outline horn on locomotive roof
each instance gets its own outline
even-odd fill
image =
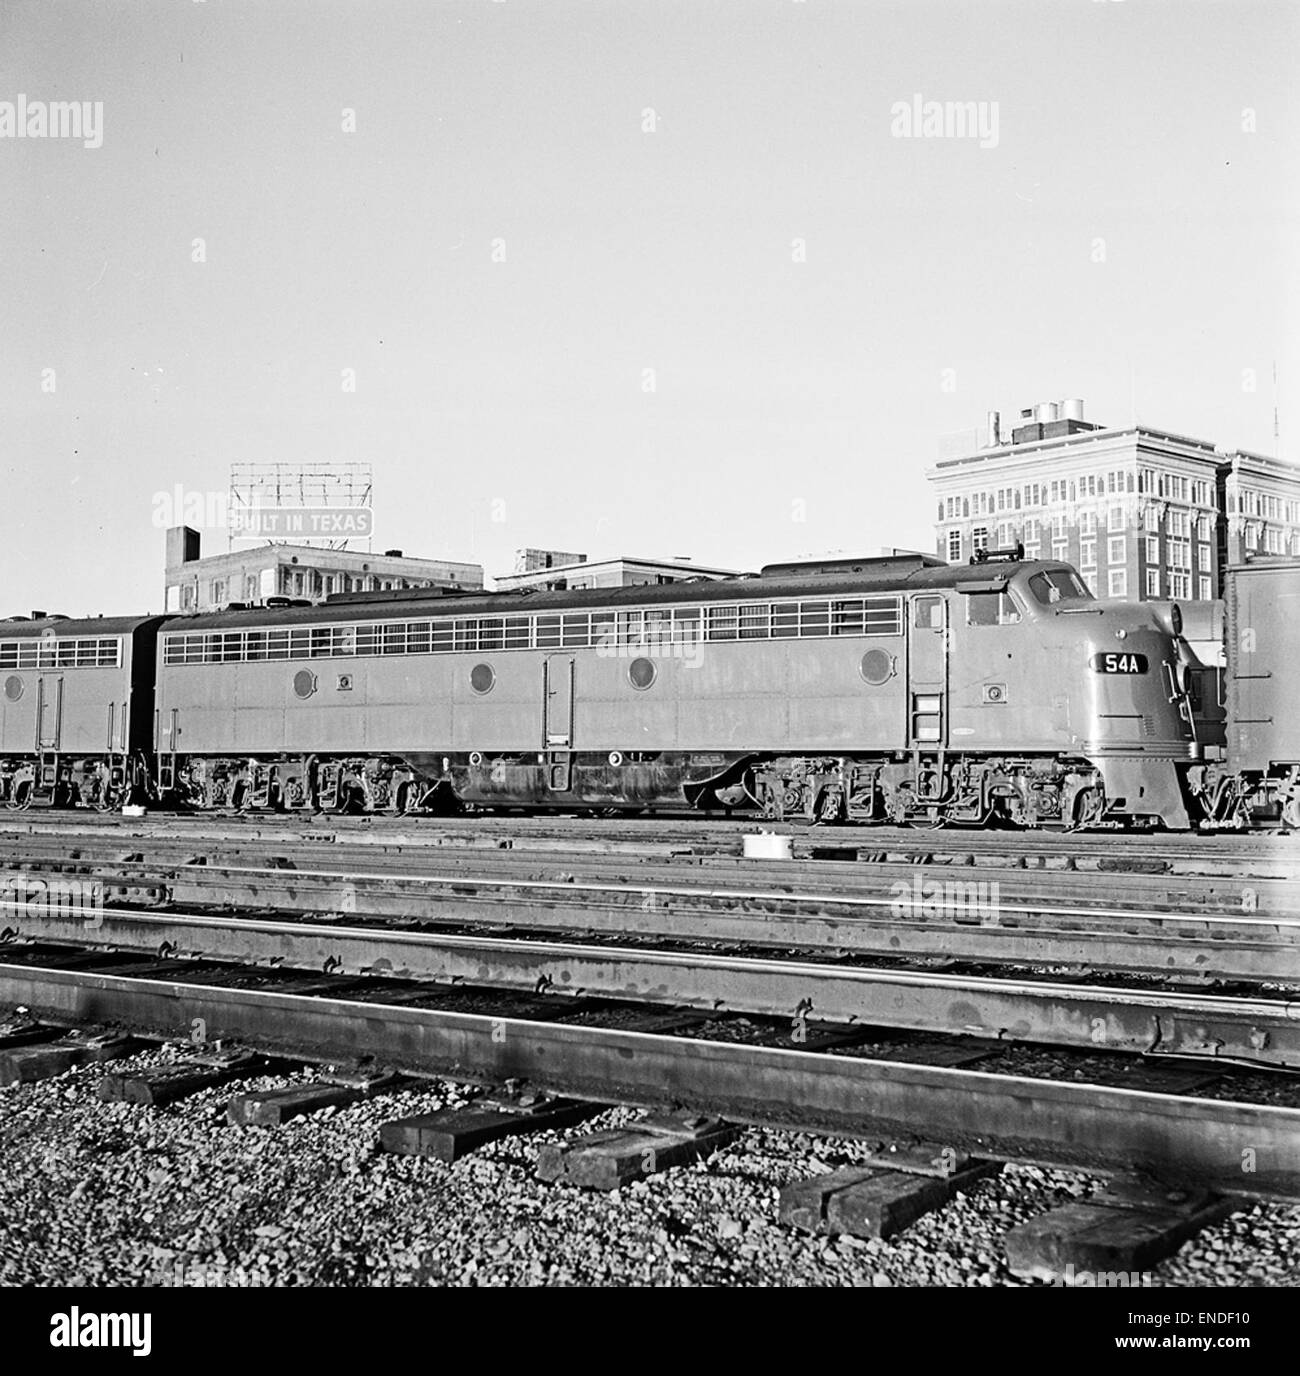
[[[1025,555],[1024,544],[1018,541],[1014,547],[995,549],[980,549],[975,551],[968,562],[972,565],[990,562],[1023,562]]]

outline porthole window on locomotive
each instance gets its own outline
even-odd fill
[[[305,699],[309,697],[315,692],[317,683],[316,677],[311,671],[303,669],[295,673],[293,680],[293,689],[298,698]]]
[[[888,681],[894,674],[894,657],[881,648],[873,648],[863,655],[860,664],[860,674],[869,685],[878,686]]]
[[[647,689],[654,683],[657,673],[656,665],[650,659],[639,657],[631,661],[628,670],[628,678],[633,687],[639,689]]]
[[[22,695],[24,688],[23,680],[14,674],[6,678],[4,685],[4,695],[8,701],[17,701]]]
[[[470,683],[472,688],[476,693],[485,694],[491,690],[495,682],[495,673],[491,666],[485,663],[481,663],[474,666],[470,673]]]

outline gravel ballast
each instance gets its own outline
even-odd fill
[[[380,1152],[379,1128],[390,1119],[469,1103],[469,1090],[448,1081],[432,1081],[339,1110],[327,1109],[275,1129],[229,1127],[224,1108],[232,1093],[313,1079],[308,1074],[265,1076],[199,1094],[162,1110],[99,1101],[95,1088],[105,1067],[86,1066],[42,1083],[0,1089],[0,1284],[101,1286],[724,1285],[1000,1286],[1024,1284],[1008,1272],[1001,1240],[1012,1226],[1051,1207],[1088,1197],[1104,1183],[1097,1177],[1012,1166],[886,1242],[817,1238],[791,1231],[777,1222],[778,1189],[796,1179],[864,1161],[862,1143],[752,1129],[708,1160],[603,1194],[545,1185],[534,1177],[539,1146],[636,1120],[632,1110],[612,1110],[574,1130],[498,1141],[453,1164]],[[1252,1205],[1204,1232],[1145,1277],[1151,1286],[1274,1286],[1300,1283],[1300,1206]],[[114,1071],[141,1069],[179,1058],[180,1048],[164,1048],[113,1063]]]

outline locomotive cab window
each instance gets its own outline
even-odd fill
[[[1043,571],[1033,574],[1028,581],[1028,586],[1036,601],[1042,605],[1054,605],[1062,601],[1073,600],[1093,600],[1090,592],[1073,570],[1063,568]]]
[[[989,626],[1014,624],[1020,621],[1021,615],[1018,605],[1008,592],[966,593],[967,624],[971,626]]]

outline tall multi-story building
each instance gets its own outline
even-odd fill
[[[1142,426],[1108,428],[1084,420],[1081,400],[1041,403],[1022,412],[1009,440],[1002,439],[1000,414],[991,411],[985,446],[940,461],[928,474],[937,496],[936,549],[949,562],[966,562],[979,550],[1024,546],[1026,557],[1060,559],[1074,564],[1096,595],[1137,600],[1173,598],[1207,601],[1222,595],[1222,569],[1253,552],[1300,554],[1300,467],[1277,459],[1241,451],[1223,452],[1212,443]]]
[[[166,530],[165,607],[167,611],[205,611],[223,607],[231,602],[260,603],[271,597],[320,598],[334,593],[428,587],[479,590],[484,586],[481,565],[404,556],[398,549],[379,554],[271,542],[202,558],[199,532],[183,525]]]
[[[1300,522],[1300,497],[1296,466],[1280,459],[1243,451],[1233,451],[1222,456],[1220,474],[1223,497],[1220,507],[1225,518],[1221,530],[1222,547],[1228,563],[1239,563],[1249,554],[1298,554],[1300,550],[1295,531]]]

